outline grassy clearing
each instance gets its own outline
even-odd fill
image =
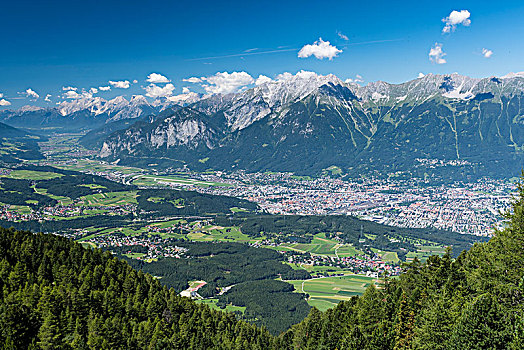
[[[422,245],[418,246],[418,250],[415,252],[408,252],[406,256],[406,261],[409,262],[413,261],[413,260],[416,256],[419,260],[424,261],[429,257],[433,255],[438,255],[442,256],[445,252],[445,248],[441,246],[425,245]]]
[[[196,300],[196,302],[205,304],[212,308],[217,310],[231,312],[235,311],[239,311],[244,314],[246,307],[235,306],[235,305],[230,304],[228,305],[223,309],[217,306],[217,299],[204,299],[202,300]]]
[[[323,311],[335,306],[339,301],[348,300],[353,296],[363,294],[367,287],[376,281],[369,277],[351,274],[339,277],[333,277],[319,278],[307,280],[287,281],[293,284],[297,292],[303,292],[309,294],[308,304],[316,307]]]
[[[100,193],[89,195],[84,196],[79,198],[78,206],[117,206],[131,204],[137,204],[136,197],[138,192],[134,191],[123,191],[121,192],[114,192]]]
[[[136,178],[132,183],[139,186],[147,186],[170,185],[191,185],[203,187],[218,186],[232,186],[224,183],[204,181],[174,176],[163,176],[143,175]]]
[[[9,175],[3,176],[8,178],[24,180],[46,180],[61,177],[64,175],[51,172],[38,171],[24,170],[12,170]]]

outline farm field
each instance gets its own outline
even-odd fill
[[[363,294],[366,288],[373,283],[377,284],[377,280],[370,277],[360,275],[348,274],[342,276],[318,278],[308,280],[288,281],[286,282],[293,284],[296,292],[309,294],[308,303],[312,306],[314,306],[323,311],[335,306],[341,301],[348,300],[353,296]]]
[[[13,170],[7,175],[0,175],[0,177],[4,177],[13,179],[26,180],[47,180],[64,176],[61,174],[50,172],[41,171],[23,170]]]
[[[244,313],[246,309],[246,307],[242,307],[229,304],[224,309],[220,308],[217,304],[218,299],[203,299],[201,300],[194,300],[198,303],[203,303],[216,310],[231,312],[238,311],[242,313]]]
[[[287,248],[287,250],[297,251],[303,253],[308,252],[314,255],[336,256],[345,257],[354,256],[358,254],[362,254],[362,252],[349,244],[342,244],[335,240],[329,239],[325,237],[325,233],[320,233],[315,235],[310,243],[290,243],[281,245],[278,250],[284,250],[282,248]]]
[[[114,206],[132,204],[137,204],[136,197],[138,192],[134,191],[122,191],[120,192],[114,192],[100,193],[89,195],[84,196],[79,198],[78,206]]]
[[[406,260],[407,262],[411,262],[416,257],[420,260],[424,261],[425,260],[432,255],[440,255],[440,256],[444,255],[445,251],[445,247],[429,245],[422,245],[418,246],[418,250],[415,252],[408,252],[406,256]]]
[[[138,186],[147,186],[170,185],[192,185],[204,187],[217,186],[231,186],[228,184],[215,182],[211,182],[192,179],[174,176],[148,175],[142,175],[136,177],[131,183]]]

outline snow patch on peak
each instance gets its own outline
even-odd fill
[[[499,78],[503,79],[520,78],[524,78],[524,72],[511,72],[507,74]]]
[[[25,105],[26,106],[21,107],[18,112],[23,113],[28,112],[32,112],[42,110],[45,108],[35,106]]]

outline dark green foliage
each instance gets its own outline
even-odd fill
[[[293,293],[294,288],[291,284],[279,281],[271,280],[259,281],[250,281],[237,284],[231,290],[225,294],[220,296],[217,305],[226,305],[230,303],[237,306],[245,306],[246,310],[242,318],[261,326],[265,326],[272,334],[278,334],[288,328],[288,327],[301,321],[309,314],[310,307],[305,301],[305,295],[301,293]]]
[[[0,302],[0,343],[4,343],[4,348],[79,349],[85,348],[102,349],[266,349],[271,347],[272,340],[266,331],[236,319],[234,315],[210,310],[207,306],[196,304],[188,299],[177,296],[175,291],[164,287],[152,276],[132,269],[128,264],[111,256],[108,252],[84,249],[81,245],[57,236],[14,231],[0,228],[0,288],[2,295]]]
[[[140,190],[137,200],[140,209],[150,213],[155,216],[180,215],[197,215],[226,214],[231,213],[231,207],[241,207],[254,212],[258,208],[257,204],[249,201],[226,196],[220,196],[180,190],[150,189],[146,190]]]
[[[35,160],[44,158],[39,149],[38,142],[46,141],[45,137],[35,135],[19,129],[10,126],[0,122],[0,150],[6,150],[1,152],[0,153],[0,162],[11,163],[18,163],[22,160]]]
[[[244,244],[232,243],[188,242],[178,241],[175,245],[188,248],[189,259],[168,258],[149,263],[141,261],[129,259],[130,265],[145,272],[161,277],[161,282],[179,292],[187,288],[187,281],[204,280],[208,284],[199,290],[199,294],[204,297],[216,296],[221,288],[236,285],[233,289],[219,297],[221,305],[232,303],[238,306],[247,306],[245,319],[260,325],[265,325],[272,333],[277,334],[302,320],[307,314],[310,308],[304,299],[304,295],[293,292],[294,288],[290,283],[273,281],[280,276],[284,279],[307,279],[312,277],[306,270],[295,271],[288,265],[283,263],[284,259],[282,254],[270,249],[250,247]]]
[[[264,234],[280,234],[285,235],[284,241],[310,242],[314,234],[324,232],[330,235],[339,237],[343,242],[351,244],[358,248],[363,249],[368,246],[383,250],[397,252],[400,258],[404,257],[407,251],[416,251],[416,247],[411,242],[421,239],[445,246],[453,246],[453,254],[457,255],[462,251],[471,247],[473,243],[479,241],[478,236],[466,235],[459,235],[452,232],[430,228],[416,229],[394,227],[358,219],[351,216],[342,216],[330,215],[326,216],[274,215],[250,215],[243,217],[232,218],[224,217],[218,217],[214,219],[217,224],[224,226],[235,225],[240,227],[243,233],[255,237]],[[365,234],[377,235],[374,240],[365,238]],[[399,241],[391,242],[390,238]]]
[[[32,187],[34,181],[6,178],[0,178],[0,185],[2,188],[0,191],[0,202],[2,203],[18,205],[26,205],[35,207],[38,206],[52,206],[58,203],[57,201],[47,196],[36,193]],[[34,201],[34,200],[38,201],[38,204],[28,204],[27,201]]]
[[[108,228],[121,227],[126,225],[133,219],[132,215],[123,216],[111,215],[96,215],[94,216],[86,216],[68,220],[44,221],[33,220],[16,222],[4,220],[0,220],[0,226],[7,227],[13,227],[20,230],[28,230],[36,232],[49,232],[68,231],[73,229],[77,229],[91,227],[101,227]]]

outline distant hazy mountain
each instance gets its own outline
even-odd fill
[[[43,158],[42,154],[39,151],[38,142],[47,140],[44,137],[38,136],[2,123],[0,123],[0,162],[5,162],[9,163],[14,162],[19,162],[20,159],[29,160],[39,159]]]
[[[143,96],[139,95],[132,97],[129,101],[125,98],[121,96],[115,98],[107,101],[99,97],[85,97],[66,101],[53,108],[43,108],[30,106],[26,106],[16,111],[8,110],[0,111],[0,121],[12,126],[42,131],[66,131],[91,130],[102,126],[107,123],[125,119],[134,119],[149,115],[155,115],[175,104],[171,102],[158,100],[151,103]]]

